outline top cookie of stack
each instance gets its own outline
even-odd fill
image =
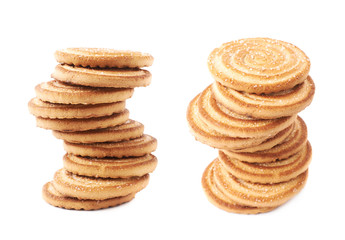
[[[266,38],[249,38],[223,44],[220,48],[216,48],[210,55],[208,61],[209,70],[216,81],[213,85],[214,98],[222,104],[226,106],[231,106],[232,110],[240,114],[262,119],[271,119],[289,116],[296,114],[301,111],[311,103],[315,89],[314,83],[308,74],[310,69],[310,62],[308,57],[298,48],[292,44],[277,40]]]

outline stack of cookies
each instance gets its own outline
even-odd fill
[[[36,118],[37,127],[52,130],[55,137],[64,140],[64,148],[67,153],[63,158],[64,167],[55,173],[54,180],[45,184],[43,188],[43,198],[52,205],[68,209],[77,209],[92,210],[115,206],[133,199],[135,194],[147,186],[149,179],[149,173],[153,172],[157,164],[157,158],[150,153],[156,150],[157,144],[156,139],[144,133],[144,125],[129,118],[129,112],[125,107],[125,101],[131,97],[135,87],[143,87],[149,85],[151,81],[151,72],[140,68],[151,66],[154,58],[148,54],[131,51],[120,51],[109,49],[83,48],[70,48],[64,50],[56,51],[55,58],[59,63],[52,74],[53,80],[36,85],[36,97],[31,100],[28,105],[30,111]]]
[[[197,140],[212,147],[219,149],[218,157],[206,168],[202,178],[203,188],[210,202],[222,209],[230,212],[251,214],[269,211],[283,204],[297,194],[305,185],[312,153],[311,146],[307,139],[307,128],[303,120],[297,114],[309,105],[313,98],[315,90],[314,82],[309,75],[310,62],[307,56],[297,47],[285,42],[266,38],[252,38],[225,43],[210,54],[208,61],[209,69],[215,81],[191,101],[188,107],[187,118],[191,131]]]

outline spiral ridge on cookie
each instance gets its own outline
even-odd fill
[[[289,89],[304,81],[307,77],[310,69],[310,63],[309,59],[302,50],[291,44],[281,41],[268,38],[248,38],[222,44],[220,47],[215,49],[210,55],[208,59],[208,66],[211,73],[215,80],[226,86],[239,91],[243,91],[251,93],[267,93],[276,92]]]

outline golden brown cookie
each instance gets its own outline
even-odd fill
[[[157,144],[157,140],[151,136],[145,134],[141,136],[141,137],[125,141],[117,142],[93,143],[89,144],[77,143],[72,143],[64,141],[64,148],[66,152],[71,153],[75,155],[86,156],[100,158],[111,157],[115,157],[119,158],[133,156],[143,156],[156,150]]]
[[[142,176],[146,174],[150,173],[154,171],[157,165],[157,158],[151,154],[147,154],[143,156],[139,157],[111,158],[113,157],[101,158],[84,157],[71,154],[65,154],[63,159],[64,167],[67,171],[80,175],[93,177],[112,178],[125,178],[135,176]]]
[[[265,150],[256,152],[242,152],[242,150],[237,150],[233,151],[224,150],[224,153],[230,157],[230,158],[234,158],[242,161],[260,163],[268,162],[272,162],[278,160],[287,158],[297,153],[304,147],[307,142],[307,134],[308,136],[306,124],[304,123],[303,119],[298,116],[295,122],[293,131],[290,134],[283,142],[277,145],[270,149]]]
[[[52,119],[48,118],[36,117],[36,123],[38,127],[51,130],[62,131],[84,131],[94,129],[105,128],[114,126],[119,125],[127,121],[129,116],[129,112],[126,108],[125,110],[119,113],[115,113],[109,116],[98,117],[79,119],[76,118],[72,119]]]
[[[240,161],[230,157],[225,154],[221,151],[219,151],[219,155],[218,157],[223,167],[236,178],[242,179],[246,181],[260,183],[273,183],[284,182],[296,177],[307,170],[312,158],[312,149],[309,141],[300,151],[293,155],[285,159],[273,162],[267,163],[252,163]]]
[[[149,85],[152,77],[150,72],[146,70],[140,69],[120,69],[114,68],[102,69],[98,69],[78,67],[66,65],[57,65],[54,72],[53,71],[52,77],[57,80],[78,85],[97,87],[127,88],[144,87]]]
[[[190,130],[192,134],[197,140],[205,144],[215,148],[224,149],[241,149],[259,145],[267,139],[267,137],[255,138],[246,138],[232,137],[222,133],[218,132],[211,128],[200,119],[198,109],[198,105],[197,105],[200,94],[191,101],[188,107],[187,112],[187,119]]]
[[[122,178],[95,178],[91,177],[81,176],[71,173],[64,169],[60,169],[55,173],[54,177],[54,181],[52,183],[55,189],[63,195],[80,199],[84,199],[101,200],[113,198],[122,196],[126,196],[129,194],[137,193],[146,187],[149,181],[149,174],[140,177]]]
[[[237,114],[229,109],[218,103],[212,96],[211,85],[202,92],[198,100],[198,110],[200,119],[204,121],[209,127],[217,131],[226,135],[234,137],[249,138],[271,137],[275,135],[279,132],[291,125],[296,119],[296,115],[289,116],[276,119],[257,119]]]
[[[308,76],[310,68],[310,63],[309,59],[304,52],[292,44],[277,40],[266,38],[248,38],[222,44],[220,47],[213,50],[208,59],[208,66],[211,73],[215,80],[226,86],[236,90],[259,94],[264,93],[278,92],[284,90],[290,89],[304,81]]]
[[[96,210],[115,206],[131,201],[135,197],[135,193],[132,193],[125,196],[117,197],[108,199],[100,200],[80,199],[63,195],[56,190],[52,182],[48,182],[43,186],[42,193],[43,199],[48,203],[54,206],[67,209],[82,210]]]
[[[123,101],[129,98],[133,95],[134,90],[131,88],[99,88],[83,86],[70,84],[55,80],[47,82],[43,82],[35,87],[36,96],[43,101],[54,103],[69,104],[90,104],[109,103]]]
[[[279,183],[271,184],[267,184],[253,183],[242,180],[235,177],[228,172],[226,170],[221,164],[218,159],[214,164],[215,181],[220,190],[224,193],[225,196],[234,201],[242,205],[250,206],[255,207],[276,207],[281,205],[286,202],[300,192],[305,185],[307,180],[308,174],[308,169],[304,172],[296,177],[288,181]]]
[[[217,186],[214,180],[214,161],[209,164],[209,165],[205,170],[202,177],[202,186],[205,193],[209,201],[214,205],[223,210],[234,213],[247,214],[253,214],[262,213],[270,211],[274,209],[274,207],[254,207],[242,205],[232,200],[225,195]]]
[[[315,91],[315,86],[312,79],[309,75],[306,80],[303,82],[290,89],[268,94],[256,94],[237,91],[228,87],[224,86],[218,82],[214,82],[212,85],[212,92],[215,99],[224,106],[239,114],[262,119],[272,119],[294,115],[306,108],[312,101]]]
[[[143,53],[135,51],[121,50],[117,50],[105,48],[66,48],[68,49],[57,50],[54,55],[56,60],[60,63],[65,63],[69,65],[81,66],[86,67],[95,67],[106,68],[110,67],[123,68],[127,67],[130,68],[134,68],[147,67],[152,65],[154,59],[151,55],[147,53]]]
[[[96,129],[85,131],[69,132],[53,131],[53,134],[56,138],[64,140],[68,142],[83,143],[107,142],[115,142],[127,140],[137,138],[143,135],[144,129],[144,125],[136,121],[129,119],[123,124],[112,127],[106,128]]]
[[[36,97],[30,100],[28,106],[30,113],[37,117],[48,118],[57,118],[62,119],[69,118],[86,118],[106,116],[112,115],[114,113],[118,113],[124,111],[125,107],[125,101],[111,103],[93,104],[61,104],[45,102]]]

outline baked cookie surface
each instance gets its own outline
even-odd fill
[[[64,148],[66,152],[71,153],[76,155],[94,157],[98,158],[111,157],[118,157],[118,158],[134,156],[143,156],[156,150],[157,144],[157,140],[153,137],[144,133],[141,137],[125,141],[115,142],[93,143],[88,144],[80,143],[71,143],[64,140]]]
[[[91,177],[81,176],[71,173],[64,169],[60,169],[55,173],[53,182],[52,183],[55,189],[63,195],[80,199],[84,199],[101,200],[113,198],[115,197],[126,196],[130,194],[136,193],[140,191],[146,187],[149,181],[149,174],[140,177],[120,178],[95,178]]]
[[[149,85],[152,77],[150,72],[146,70],[140,69],[119,69],[117,68],[99,69],[78,67],[66,65],[57,65],[54,72],[52,73],[52,77],[57,80],[78,85],[97,87],[127,88],[144,87]]]
[[[291,44],[278,40],[267,38],[248,38],[222,44],[220,47],[213,50],[208,59],[208,67],[214,79],[224,85],[236,90],[259,94],[264,93],[278,92],[284,90],[290,89],[302,82],[307,78],[310,68],[310,63],[309,59],[302,50]]]
[[[108,199],[101,200],[81,199],[70,197],[63,195],[56,190],[52,182],[48,182],[43,186],[42,191],[42,195],[44,200],[48,203],[54,206],[67,209],[80,210],[95,210],[107,208],[117,206],[124,203],[131,201],[135,197],[135,193],[129,194],[126,196],[117,197]]]
[[[109,142],[117,142],[137,138],[143,135],[144,131],[144,125],[136,121],[130,119],[123,123],[123,124],[112,127],[83,131],[67,132],[57,131],[53,131],[53,134],[56,138],[64,140],[68,142],[81,143]]]
[[[38,84],[35,88],[37,98],[42,99],[40,100],[53,103],[70,104],[90,104],[109,103],[123,101],[131,97],[132,97],[134,90],[131,88],[99,88],[75,85],[55,80],[45,82]]]
[[[57,50],[54,55],[56,60],[60,63],[64,63],[70,65],[86,67],[95,67],[106,68],[111,67],[122,68],[126,67],[130,68],[134,68],[147,67],[152,65],[154,59],[151,55],[147,53],[143,53],[135,51],[123,50],[117,50],[106,48],[65,48],[67,49]]]

